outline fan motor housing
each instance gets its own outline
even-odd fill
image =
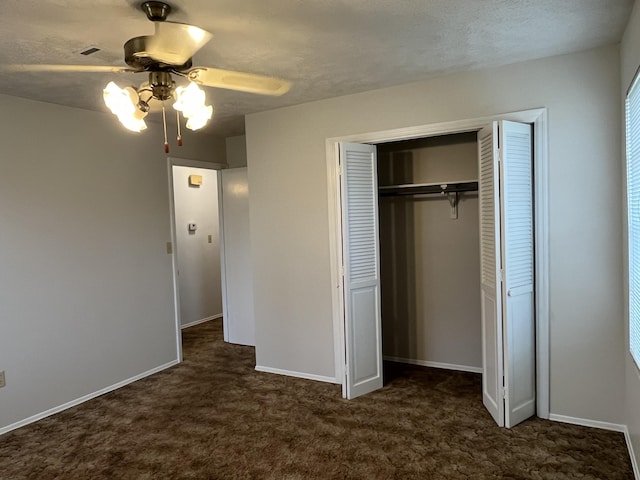
[[[192,59],[190,59],[182,65],[172,65],[159,62],[148,55],[147,46],[150,36],[141,36],[135,37],[129,40],[124,44],[125,62],[130,66],[136,69],[141,70],[153,71],[160,70],[172,70],[181,71],[188,70],[192,65]]]

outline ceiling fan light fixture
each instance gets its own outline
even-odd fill
[[[138,133],[146,129],[147,127],[146,123],[143,118],[140,118],[140,116],[144,117],[146,114],[143,112],[137,111],[131,116],[117,116],[122,125],[129,130]]]
[[[139,99],[138,94],[134,88],[130,87],[120,88],[113,82],[109,82],[103,91],[103,96],[106,106],[110,109],[113,114],[117,116],[122,125],[130,131],[139,132],[147,128],[144,117],[148,114],[138,108]]]
[[[213,108],[210,104],[209,106],[204,106],[191,114],[187,119],[186,127],[194,131],[198,130],[204,127],[213,116]]]
[[[206,100],[204,91],[199,88],[196,83],[190,82],[187,87],[177,87],[175,91],[176,100],[173,106],[175,110],[182,112],[187,121],[186,126],[192,130],[198,130],[206,125],[213,115],[213,106],[204,104]]]

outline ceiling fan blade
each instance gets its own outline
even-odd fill
[[[201,48],[212,38],[212,34],[196,26],[187,24],[164,21],[154,22],[155,26],[155,34],[151,36],[147,37],[147,44],[146,53],[154,60],[171,65],[180,65],[184,64]]]
[[[259,94],[277,96],[283,95],[290,89],[291,83],[285,80],[266,76],[205,67],[195,67],[186,72],[189,80],[201,85]]]
[[[0,65],[0,71],[9,72],[51,72],[74,73],[99,73],[103,72],[110,73],[114,73],[131,72],[135,73],[141,71],[126,67],[108,66],[82,65],[29,64],[8,64],[6,65]]]

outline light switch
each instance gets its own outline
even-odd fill
[[[210,243],[211,245],[212,241],[212,236],[210,233],[208,236],[208,243]]]

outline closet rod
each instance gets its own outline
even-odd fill
[[[385,186],[379,187],[379,195],[383,196],[425,195],[432,194],[441,194],[461,192],[471,192],[478,191],[478,181],[470,181],[468,182],[456,182],[446,183],[424,184],[412,184]]]

